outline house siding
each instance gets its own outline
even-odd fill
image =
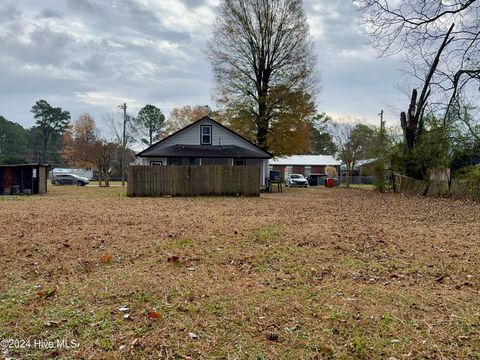
[[[325,166],[321,166],[315,165],[317,166],[312,166],[311,173],[314,174],[324,174],[325,172]]]
[[[269,154],[235,133],[216,122],[208,118],[204,118],[174,134],[137,155],[135,162],[138,165],[151,165],[151,163],[161,161],[163,165],[171,165],[174,157],[181,158],[181,162],[175,161],[175,163],[180,163],[186,165],[193,165],[188,161],[189,157],[176,156],[170,156],[171,153],[174,154],[178,152],[170,148],[176,145],[194,146],[198,149],[194,157],[189,158],[196,160],[194,165],[220,165],[218,164],[234,165],[234,159],[246,159],[246,165],[258,165],[260,168],[260,183],[265,187],[269,168]],[[221,146],[234,146],[240,148],[247,149],[242,152],[237,150],[230,152],[228,149],[223,153],[216,156],[208,156],[210,150],[206,145],[202,152],[201,137],[201,127],[206,125],[211,127],[211,147]],[[161,151],[168,147],[169,151]],[[225,157],[218,157],[223,154]],[[220,147],[216,149],[223,149]]]
[[[264,155],[257,147],[226,129],[220,126],[214,122],[207,119],[205,119],[178,133],[163,141],[152,148],[149,152],[155,152],[155,150],[159,150],[176,144],[187,145],[200,145],[200,127],[203,125],[212,125],[212,145],[233,145],[245,148],[254,152],[263,157]]]
[[[304,175],[304,171],[305,172],[304,166],[297,165],[293,165],[292,173],[296,174],[300,174]]]

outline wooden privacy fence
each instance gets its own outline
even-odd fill
[[[399,192],[418,195],[425,195],[428,188],[428,182],[417,180],[400,174],[394,173],[394,191]]]
[[[456,195],[480,202],[480,185],[478,182],[476,183],[466,180],[452,179],[450,186],[450,192],[452,195]]]
[[[458,196],[476,201],[480,201],[480,184],[466,180],[452,179],[451,181],[434,179],[429,181],[422,181],[398,174],[394,173],[394,188],[395,192],[400,192],[419,195],[434,196]]]
[[[170,195],[171,196],[199,196],[206,195],[239,196],[260,196],[260,166],[232,166],[224,165],[186,166],[181,165],[167,166],[155,166],[133,165],[128,167],[127,190],[128,197],[150,197]]]

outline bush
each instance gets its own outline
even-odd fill
[[[467,180],[477,184],[480,184],[480,166],[471,166],[461,169],[457,174],[457,178],[464,180]]]

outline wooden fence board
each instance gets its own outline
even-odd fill
[[[444,180],[432,180],[428,182],[416,180],[396,173],[394,175],[394,188],[395,192],[400,192],[420,195],[433,196],[455,195],[476,201],[480,201],[480,183],[476,183],[471,181],[465,180],[453,179],[449,182]]]
[[[394,179],[395,191],[398,192],[413,194],[420,195],[425,195],[428,188],[428,182],[418,180],[405,176],[394,173]]]
[[[450,194],[456,195],[470,199],[476,201],[480,201],[480,184],[472,182],[472,181],[456,179],[452,179],[450,189]]]
[[[154,166],[132,165],[128,170],[127,195],[141,197],[163,196],[167,195],[176,196],[191,196],[214,195],[239,196],[259,196],[260,192],[260,166],[235,166],[219,165],[197,166]]]

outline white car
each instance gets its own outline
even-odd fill
[[[289,174],[285,180],[285,186],[288,187],[308,187],[309,185],[307,180],[303,175],[299,174]]]

